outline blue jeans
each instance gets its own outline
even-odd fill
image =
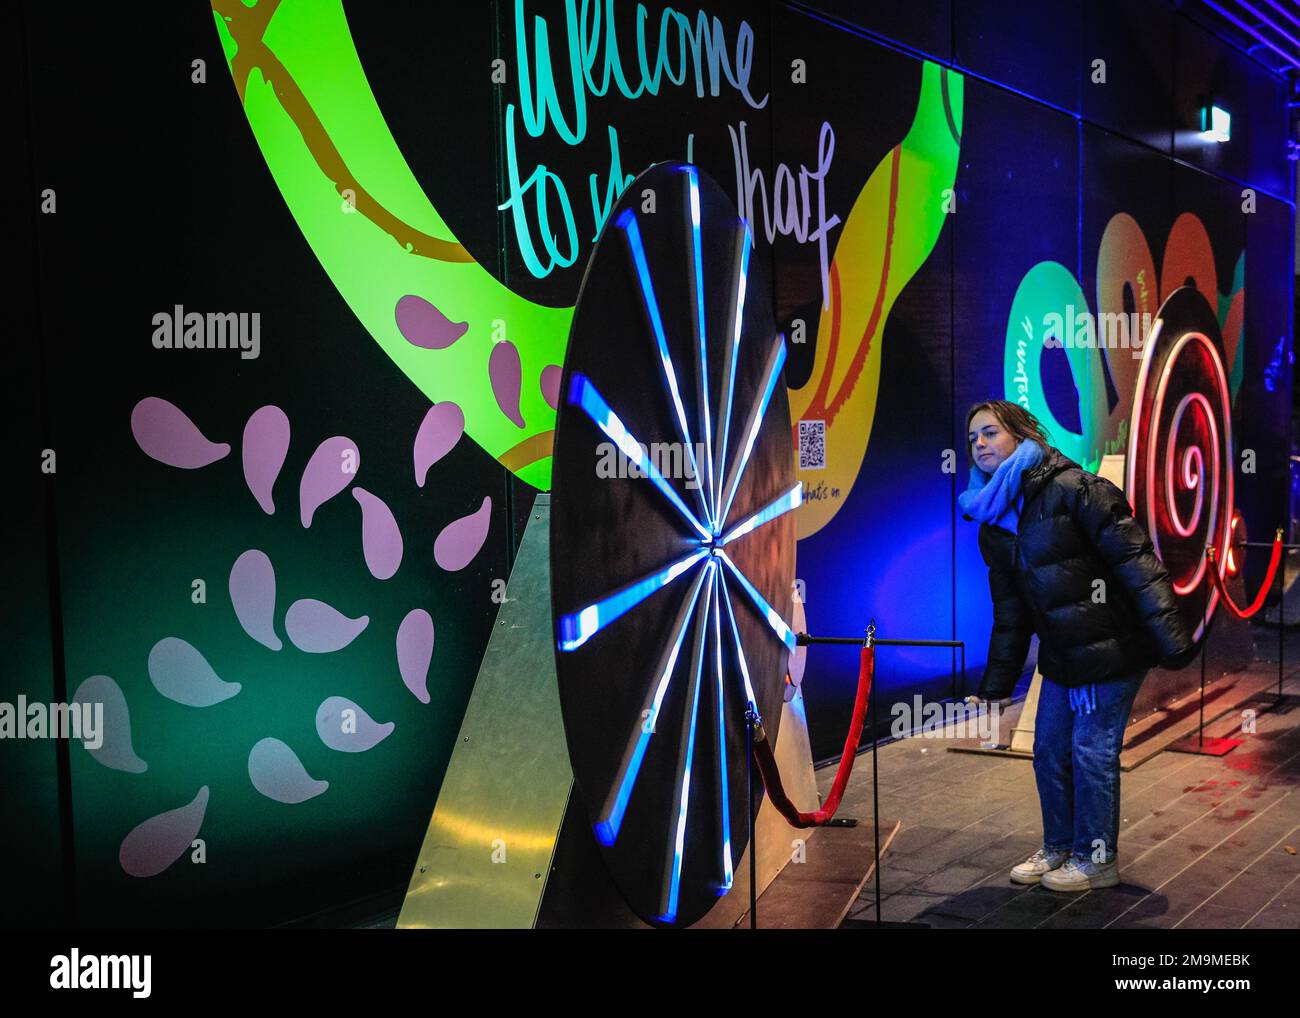
[[[1089,711],[1071,709],[1071,690],[1043,677],[1035,724],[1033,761],[1042,814],[1045,849],[1071,852],[1082,861],[1110,862],[1116,855],[1120,820],[1120,771],[1119,756],[1124,730],[1138,690],[1148,671],[1143,670],[1126,677],[1093,685],[1095,708]]]

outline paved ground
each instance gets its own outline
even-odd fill
[[[1260,703],[1255,735],[1223,758],[1164,752],[1121,777],[1120,886],[1067,895],[1010,883],[1007,870],[1041,846],[1041,820],[1031,761],[945,751],[942,739],[903,740],[879,748],[881,820],[900,819],[903,825],[881,867],[882,919],[961,928],[1300,928],[1300,730],[1300,707],[1264,710]],[[871,756],[858,759],[840,815],[871,817]],[[1286,651],[1286,694],[1300,695],[1300,633],[1288,632]],[[1277,630],[1256,627],[1257,668],[1276,670]],[[875,918],[874,885],[869,881],[851,917]],[[1230,717],[1208,734],[1239,734],[1240,720]],[[833,767],[817,772],[824,793],[833,775]]]

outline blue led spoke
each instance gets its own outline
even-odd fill
[[[654,333],[665,378],[674,406],[680,437],[683,442],[697,485],[696,492],[706,519],[712,528],[712,518],[709,505],[699,481],[700,476],[685,410],[671,358],[669,354],[663,325],[636,218],[632,210],[627,208],[616,220],[616,225],[622,228],[627,239],[643,295],[643,302]]]
[[[779,639],[793,652],[797,647],[794,633],[775,610],[766,601],[749,580],[737,567],[724,550],[718,549],[716,554],[729,568]]]
[[[712,584],[706,586],[704,612],[697,617],[691,673],[692,677],[687,697],[691,706],[684,725],[682,750],[679,755],[676,784],[680,787],[674,836],[661,904],[662,910],[658,918],[667,924],[676,921],[690,788],[690,781],[701,680],[707,632],[706,626],[711,598]],[[718,568],[711,558],[705,571],[711,574]]]
[[[798,507],[802,502],[802,482],[798,482],[792,489],[746,520],[733,527],[718,543],[723,546]]]
[[[581,373],[574,373],[571,379],[568,401],[581,407],[605,435],[610,438],[628,460],[643,473],[669,501],[700,536],[706,540],[711,536],[709,532],[690,511],[650,458],[645,449],[627,429],[602,396],[588,377]]]
[[[705,315],[702,257],[701,222],[697,169],[687,166],[688,193],[692,231],[693,286],[696,306],[695,327],[699,355],[697,392],[702,420],[704,449],[706,460],[704,467],[705,500],[712,530],[716,533],[721,524],[717,520],[714,496],[712,431],[708,380],[709,372]]]
[[[601,600],[590,605],[578,612],[562,616],[559,625],[559,648],[563,651],[575,650],[606,626],[654,593],[666,586],[709,553],[705,550],[696,550],[656,573],[634,582]]]
[[[727,893],[733,885],[734,877],[730,838],[730,820],[728,774],[726,748],[727,734],[722,655],[721,610],[721,572],[715,567],[711,570],[713,578],[713,601],[712,608],[714,624],[715,670],[718,726],[720,815],[722,839],[722,880],[719,887],[719,896]]]
[[[736,296],[733,310],[731,336],[724,373],[726,383],[723,392],[723,400],[719,413],[720,428],[715,459],[716,474],[714,488],[717,500],[714,504],[714,525],[719,532],[724,522],[720,504],[722,496],[723,476],[728,448],[729,430],[734,394],[736,367],[738,360],[749,261],[752,243],[748,226],[742,219],[739,240],[741,247],[738,262],[739,268],[734,287]]]
[[[699,570],[690,592],[678,613],[672,638],[667,650],[661,658],[657,672],[659,679],[639,716],[595,829],[598,840],[606,846],[613,845],[617,838],[630,796],[635,785],[648,743],[652,734],[691,619],[699,593],[707,576],[717,571],[707,566]]]
[[[746,426],[745,437],[740,454],[732,464],[727,487],[727,495],[717,516],[720,526],[724,525],[729,513],[741,479],[751,454],[786,357],[784,338],[778,334],[768,359],[760,399],[754,406]]]
[[[722,592],[726,595],[723,598],[727,611],[733,636],[739,665],[745,689],[746,703],[753,705],[757,711],[757,704],[741,642],[736,621],[724,575],[719,571]]]

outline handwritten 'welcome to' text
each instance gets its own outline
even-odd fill
[[[754,110],[766,107],[768,95],[756,100],[749,91],[755,38],[748,22],[741,21],[730,54],[721,21],[701,10],[695,19],[666,6],[660,15],[652,65],[647,23],[650,15],[642,3],[635,7],[636,84],[629,82],[616,37],[612,0],[583,5],[580,15],[576,0],[566,0],[565,15],[567,66],[562,77],[568,108],[561,101],[561,85],[552,66],[548,21],[542,16],[532,17],[532,54],[523,0],[516,0],[514,17],[520,100],[518,116],[528,136],[537,140],[550,128],[567,144],[574,147],[587,139],[587,98],[605,96],[613,85],[628,100],[658,95],[665,80],[680,87],[693,69],[696,96],[719,96],[724,79]],[[517,111],[513,102],[504,111],[508,198],[499,208],[510,211],[520,254],[528,270],[538,279],[577,260],[580,248],[578,229],[564,182],[543,163],[521,178],[516,145]],[[617,198],[634,177],[622,172],[617,133],[613,125],[608,128],[610,151],[609,185],[600,196],[597,173],[589,176],[595,239]],[[558,232],[551,225],[548,206],[553,201],[564,220]],[[543,251],[539,254],[528,219],[529,205],[536,219],[536,231]]]

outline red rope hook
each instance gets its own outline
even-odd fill
[[[1282,529],[1278,528],[1275,533],[1275,540],[1272,547],[1266,574],[1258,593],[1249,606],[1243,609],[1233,602],[1218,572],[1215,568],[1215,549],[1213,545],[1208,546],[1206,550],[1209,561],[1209,572],[1221,598],[1231,613],[1242,620],[1251,617],[1262,608],[1268,592],[1274,581],[1282,557]]]
[[[784,789],[771,744],[767,738],[760,719],[754,722],[753,755],[769,799],[791,826],[798,828],[816,827],[826,824],[835,814],[852,771],[867,711],[870,690],[874,675],[874,646],[864,646],[861,650],[859,678],[852,719],[834,781],[824,804],[819,810],[810,813],[800,812],[789,799]]]

